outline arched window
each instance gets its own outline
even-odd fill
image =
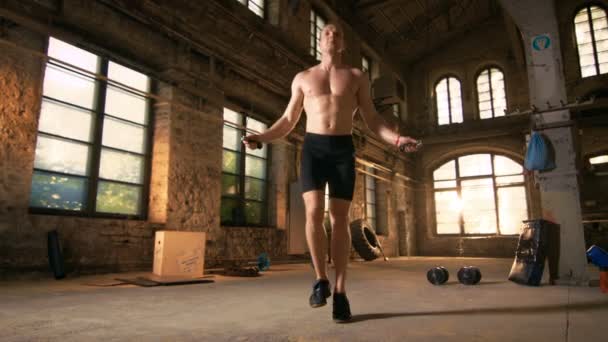
[[[574,22],[579,59],[579,63],[581,70],[581,77],[587,77],[607,73],[608,71],[608,22],[606,12],[602,7],[589,5],[579,11],[574,18]]]
[[[438,125],[443,125],[463,122],[463,115],[461,95],[461,88],[460,81],[453,77],[445,77],[438,82],[435,88],[435,93],[437,104]]]
[[[506,108],[506,99],[503,73],[498,68],[489,68],[480,73],[477,79],[477,89],[479,113],[480,119],[487,119],[505,115],[504,111]]]
[[[521,165],[507,157],[487,153],[479,154],[465,155],[449,161],[434,170],[433,175],[436,227],[437,234],[466,235],[508,235],[519,234],[522,221],[528,218],[527,202],[524,181],[523,169]]]

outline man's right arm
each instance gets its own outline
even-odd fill
[[[266,143],[286,136],[296,125],[301,115],[303,108],[303,103],[304,95],[301,86],[302,73],[298,73],[293,79],[291,87],[291,97],[284,113],[271,127],[264,132],[258,135],[251,135],[246,137],[245,140],[251,140]]]

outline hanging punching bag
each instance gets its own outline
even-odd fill
[[[55,279],[61,279],[65,277],[65,273],[63,256],[61,250],[58,233],[56,230],[48,231],[48,251],[49,263],[52,271],[54,275]]]

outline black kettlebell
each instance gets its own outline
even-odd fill
[[[480,270],[476,267],[472,266],[466,266],[459,269],[457,275],[459,282],[465,285],[475,285],[479,283],[481,279],[481,274]]]
[[[437,267],[435,267],[430,269],[427,273],[427,279],[431,284],[436,285],[441,285],[445,283],[446,283],[449,278],[449,273],[445,267],[441,266]]]

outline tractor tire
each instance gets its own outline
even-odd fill
[[[375,233],[371,228],[367,221],[360,219],[350,222],[352,245],[359,255],[366,261],[372,261],[379,257],[381,254],[377,237]]]

